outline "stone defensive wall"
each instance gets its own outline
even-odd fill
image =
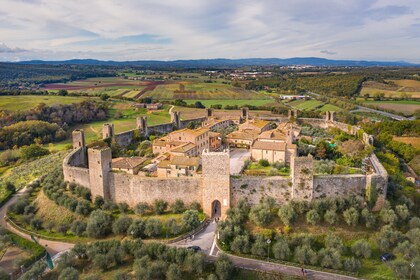
[[[279,203],[286,203],[290,201],[292,197],[292,181],[290,177],[276,176],[265,177],[263,176],[242,176],[240,177],[232,177],[230,182],[231,186],[231,204],[234,205],[240,200],[244,198],[251,204],[257,204],[261,201],[263,197],[269,196],[274,198]]]
[[[124,173],[111,172],[109,177],[110,195],[110,199],[115,202],[127,202],[132,208],[139,202],[145,202],[151,204],[157,199],[162,199],[169,203],[172,203],[179,199],[183,200],[185,204],[189,204],[193,202],[197,202],[202,203],[202,179],[196,177],[172,178],[141,177],[136,175],[132,175]]]
[[[86,165],[87,164],[85,148],[81,147],[81,148],[76,149],[69,153],[65,158],[63,162],[63,170],[64,180],[70,182],[74,182],[83,186],[88,186],[90,189],[90,183],[89,170]]]

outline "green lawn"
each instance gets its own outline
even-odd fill
[[[225,100],[219,99],[216,99],[212,100],[185,100],[188,105],[193,104],[197,101],[199,101],[207,108],[208,108],[212,105],[219,104],[223,106],[223,107],[227,105],[235,105],[242,106],[247,105],[260,106],[276,104],[278,105],[280,104],[275,103],[271,100],[251,100],[237,99]]]
[[[300,110],[307,111],[313,110],[323,105],[324,103],[320,101],[316,100],[305,100],[307,101],[302,100],[299,100],[291,102],[288,104]]]
[[[343,109],[337,106],[330,104],[326,104],[317,110],[324,112],[328,111],[332,111],[339,112],[343,110]]]
[[[38,104],[43,103],[50,106],[60,104],[69,104],[81,102],[85,100],[89,99],[89,97],[81,97],[59,96],[45,96],[24,95],[20,96],[0,96],[0,110],[9,110],[13,111],[22,110],[28,110],[37,106]]]

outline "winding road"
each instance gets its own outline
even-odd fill
[[[31,236],[18,230],[9,224],[6,220],[7,210],[12,204],[16,202],[16,200],[26,192],[26,187],[19,191],[4,205],[0,209],[0,225],[5,228],[14,233],[26,239],[31,240]],[[46,249],[51,256],[53,256],[61,252],[71,249],[75,244],[65,242],[40,239],[37,238],[38,243]]]

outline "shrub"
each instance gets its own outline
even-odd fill
[[[325,239],[325,247],[331,249],[331,248],[336,250],[340,253],[343,253],[345,249],[345,247],[341,238],[337,236],[333,235],[328,235]]]
[[[88,235],[88,236],[98,238],[106,236],[111,230],[112,221],[110,215],[106,213],[101,210],[94,210],[90,215],[88,221],[86,230]]]
[[[328,224],[332,225],[336,223],[337,219],[337,215],[335,210],[331,209],[329,210],[327,210],[324,215],[324,219]]]
[[[31,227],[35,230],[39,230],[42,229],[42,225],[43,223],[42,219],[38,218],[33,218],[30,223]]]
[[[281,260],[286,260],[289,258],[290,254],[290,249],[286,239],[278,239],[273,246],[272,251],[274,255],[275,258]]]
[[[371,246],[368,241],[361,239],[363,240],[357,240],[351,247],[352,252],[358,257],[369,258],[370,258],[371,254]]]
[[[140,215],[144,215],[147,210],[149,210],[149,205],[146,203],[139,203],[135,206],[134,210],[136,214]]]
[[[190,204],[189,209],[192,210],[196,210],[200,212],[201,210],[201,204],[198,202],[194,202]]]
[[[262,160],[259,160],[258,164],[264,167],[268,167],[270,165],[268,161],[269,160],[264,159],[260,159]]]
[[[309,224],[314,225],[316,225],[320,220],[320,216],[317,211],[313,209],[313,210],[308,211],[306,215],[306,220]]]
[[[263,236],[259,235],[258,235],[254,243],[251,248],[251,251],[253,255],[261,256],[262,257],[267,256],[267,247],[266,240]]]
[[[160,215],[164,213],[166,211],[167,207],[167,202],[166,202],[163,200],[159,199],[154,201],[154,210],[156,214]]]
[[[400,254],[404,257],[403,258],[409,261],[413,260],[418,254],[417,247],[412,244],[408,241],[406,240],[396,245],[398,246],[394,249],[394,253],[396,254]]]
[[[343,217],[345,221],[348,225],[356,226],[358,224],[359,218],[359,213],[356,208],[351,207],[351,208],[344,211],[343,213]]]
[[[420,218],[418,217],[414,217],[410,219],[409,224],[410,229],[419,228],[420,228]]]
[[[294,222],[297,216],[293,208],[289,205],[285,205],[279,208],[278,215],[283,223],[286,225],[289,225]]]
[[[166,279],[169,280],[178,280],[182,279],[182,274],[180,266],[177,264],[174,263],[170,264],[166,273]]]
[[[230,245],[230,248],[233,252],[238,253],[243,253],[245,254],[250,252],[250,248],[251,246],[250,242],[249,237],[248,235],[237,235],[233,240]]]
[[[161,221],[157,219],[151,218],[152,219],[147,219],[145,222],[145,226],[144,231],[145,235],[151,237],[155,237],[161,235],[162,231],[162,225]]]
[[[182,200],[178,199],[171,205],[171,208],[172,212],[176,214],[180,214],[180,213],[184,212],[185,208],[184,203]]]
[[[220,280],[226,280],[231,279],[231,277],[234,271],[234,266],[232,262],[227,255],[223,254],[221,254],[219,258],[216,260],[215,265],[216,273],[219,279]]]
[[[29,205],[27,205],[24,209],[24,213],[25,215],[34,214],[36,210],[35,206],[31,204]]]
[[[129,210],[129,205],[127,203],[123,202],[122,203],[118,203],[118,208],[120,212],[120,213],[124,214],[128,212]]]
[[[375,227],[376,222],[376,218],[375,217],[368,209],[364,208],[361,213],[363,218],[365,222],[365,226],[368,228],[372,228]]]
[[[402,221],[405,221],[409,218],[410,214],[409,210],[406,205],[398,205],[395,207],[395,211],[398,216]]]
[[[317,262],[317,256],[316,252],[309,246],[307,245],[303,245],[296,248],[294,254],[294,260],[299,263],[304,264],[308,264],[315,265]]]
[[[76,269],[71,267],[67,267],[62,270],[58,278],[58,280],[78,280],[79,278],[79,273]]]
[[[67,224],[60,224],[57,228],[57,232],[61,233],[64,237],[66,235],[68,230],[69,230],[70,226]]]
[[[126,235],[128,229],[132,223],[132,219],[130,217],[126,216],[121,216],[113,222],[112,227],[113,233],[117,235]]]
[[[94,203],[95,207],[100,208],[102,207],[105,202],[103,197],[99,196],[96,196],[94,200]]]
[[[346,258],[344,262],[344,267],[346,271],[355,272],[356,272],[360,269],[361,265],[361,262],[357,259],[353,257],[349,258]]]
[[[189,231],[194,229],[194,228],[198,227],[199,223],[199,214],[197,210],[188,210],[184,212],[181,219],[182,224],[185,230]]]
[[[76,207],[75,212],[80,215],[84,215],[85,216],[89,214],[91,210],[90,206],[90,202],[86,200],[79,200]]]
[[[138,220],[133,220],[132,224],[130,226],[127,231],[127,235],[129,235],[133,237],[134,238],[138,238],[143,237],[145,236],[144,232],[145,226],[145,224],[143,220],[137,219]]]
[[[82,236],[86,229],[87,225],[85,222],[79,221],[74,221],[72,224],[71,229],[70,229],[72,233],[78,236]]]
[[[175,218],[170,218],[165,222],[165,226],[166,226],[168,232],[172,235],[176,235],[180,233],[181,229],[180,224],[179,226]]]
[[[387,224],[392,226],[395,225],[398,220],[398,218],[394,211],[391,209],[382,209],[380,212],[380,217],[383,223]]]
[[[336,269],[340,269],[342,266],[341,259],[341,255],[339,251],[335,249],[331,248],[323,248],[318,253],[320,265],[323,267]]]
[[[260,226],[266,226],[271,223],[273,216],[271,212],[269,207],[267,205],[260,203],[260,204],[255,206],[251,208],[249,216],[252,221],[256,224]]]

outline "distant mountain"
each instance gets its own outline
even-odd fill
[[[182,60],[167,61],[151,60],[129,61],[106,61],[91,59],[76,59],[61,61],[49,61],[37,60],[18,62],[21,64],[29,64],[76,65],[96,65],[119,66],[132,66],[155,67],[166,67],[203,68],[212,67],[216,68],[250,66],[283,66],[300,65],[323,66],[337,66],[360,67],[385,66],[401,66],[405,67],[412,66],[420,66],[420,65],[401,61],[388,62],[382,61],[335,60],[313,57],[296,57],[294,58],[281,59],[279,58],[256,58],[234,59],[222,59],[224,58],[212,59]]]

